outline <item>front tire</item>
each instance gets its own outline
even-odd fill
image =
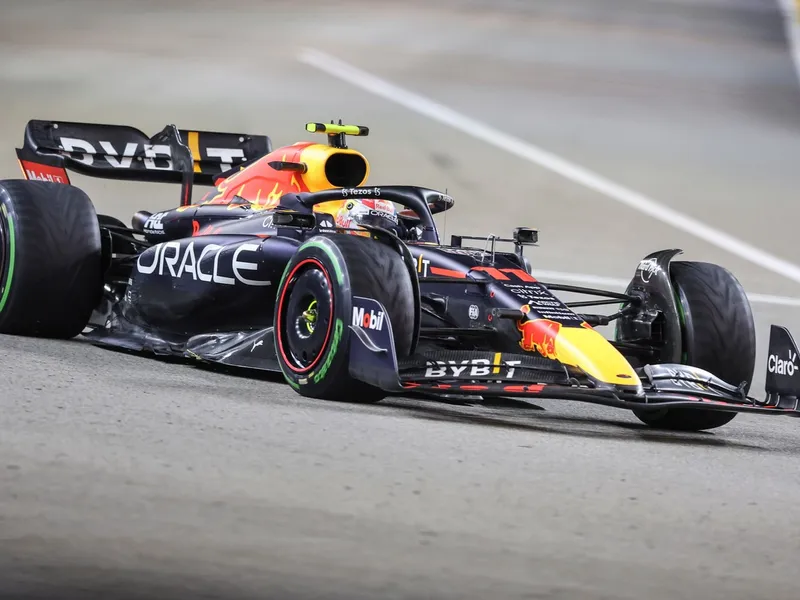
[[[744,289],[732,273],[720,266],[711,263],[676,261],[671,264],[670,270],[680,314],[683,339],[683,363],[706,370],[734,386],[746,381],[748,391],[753,379],[756,351],[756,332],[750,304]],[[648,425],[659,428],[688,431],[701,431],[720,427],[730,422],[738,413],[693,409],[666,409],[658,412],[634,411],[637,417]]]
[[[360,296],[375,299],[383,305],[390,321],[398,360],[410,354],[414,337],[415,317],[415,297],[410,274],[401,255],[390,246],[361,236],[340,234],[310,238],[300,247],[287,266],[277,292],[274,323],[277,360],[286,380],[297,392],[306,397],[363,403],[379,401],[388,395],[385,391],[355,379],[349,373],[350,324],[352,319],[352,296]]]
[[[20,180],[0,181],[0,333],[37,337],[68,339],[80,334],[101,298],[102,285],[101,238],[96,212],[87,195],[80,189],[70,185],[47,182]]]

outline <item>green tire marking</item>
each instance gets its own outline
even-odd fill
[[[288,262],[281,277],[280,282],[278,288],[279,289],[282,287],[285,280],[290,270],[291,262]]]
[[[329,368],[337,352],[343,329],[343,321],[337,318],[336,320],[333,339],[325,361],[322,365],[317,373],[313,375],[312,379],[316,384],[326,377]]]
[[[684,333],[686,329],[686,325],[684,308],[680,299],[677,289],[675,288],[674,293],[679,320],[681,328],[681,337],[683,338]],[[682,342],[682,356],[681,360],[682,364],[688,364],[688,351],[684,349],[684,345]]]
[[[300,387],[299,384],[294,381],[281,363],[282,362],[278,361],[279,368],[283,376],[287,383],[289,383],[291,387],[297,390]]]
[[[9,263],[7,275],[3,283],[2,296],[0,296],[0,312],[3,311],[9,296],[15,268],[15,230],[13,220],[9,217],[5,204],[0,207],[8,223],[9,237]]]
[[[330,348],[325,362],[317,373],[308,374],[310,378],[315,384],[324,378],[331,363],[337,352],[343,329],[343,323],[340,319],[336,319],[334,334]],[[344,275],[341,266],[337,257],[329,247],[320,240],[309,240],[300,246],[297,251],[298,252],[308,247],[316,247],[322,250],[329,258],[333,264],[336,277],[339,284],[344,284]],[[301,388],[291,377],[286,371],[283,366],[279,361],[280,368],[285,380],[295,389]],[[281,278],[278,288],[282,288],[285,280],[290,271],[291,260],[287,265]],[[277,344],[277,335],[275,339]]]
[[[330,259],[334,267],[335,274],[339,284],[344,284],[344,275],[337,257],[327,245],[320,240],[315,240],[311,239],[298,248],[298,252],[307,247],[316,247],[321,249]]]

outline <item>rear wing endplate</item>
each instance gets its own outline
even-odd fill
[[[126,126],[57,121],[31,120],[26,125],[23,147],[17,149],[17,156],[25,178],[69,184],[68,170],[89,176],[110,179],[182,184],[181,205],[191,204],[191,190],[193,185],[210,185],[246,164],[267,154],[273,149],[269,136],[178,129],[175,125],[168,125],[160,132],[151,137],[132,127]]]

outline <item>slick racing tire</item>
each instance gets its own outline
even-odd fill
[[[70,185],[40,181],[0,180],[0,333],[36,337],[67,339],[77,336],[86,325],[102,294],[101,238],[96,211],[84,191]]]
[[[734,386],[746,381],[748,391],[752,382],[756,352],[756,333],[750,303],[741,284],[727,269],[711,263],[675,261],[670,265],[670,272],[678,306],[683,338],[683,363],[707,370]],[[637,412],[637,417],[645,423],[658,428],[689,431],[713,429],[729,423],[738,413],[693,409],[667,409],[657,412]]]
[[[355,379],[349,374],[349,349],[351,337],[352,296],[360,296],[377,300],[385,309],[391,326],[397,359],[408,357],[413,344],[416,310],[411,275],[401,255],[388,245],[362,236],[339,234],[330,236],[316,236],[302,244],[287,266],[277,292],[274,321],[277,360],[287,382],[302,396],[330,400],[367,403],[381,401],[388,393]],[[309,325],[308,316],[313,317],[313,326]]]

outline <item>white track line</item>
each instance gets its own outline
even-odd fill
[[[300,61],[348,83],[403,106],[521,158],[557,173],[574,182],[601,193],[607,197],[712,244],[761,267],[800,283],[800,267],[701,222],[580,166],[540,148],[371,74],[316,49],[303,49],[297,57]]]
[[[800,10],[797,0],[778,0],[784,17],[785,29],[789,47],[790,54],[792,58],[795,70],[800,80]]]
[[[598,286],[604,288],[615,288],[623,290],[627,287],[629,280],[609,277],[585,274],[543,270],[533,269],[533,275],[538,279],[544,281],[573,283],[590,286]],[[800,298],[760,294],[753,294],[749,293],[747,298],[753,303],[793,307],[800,307]]]

